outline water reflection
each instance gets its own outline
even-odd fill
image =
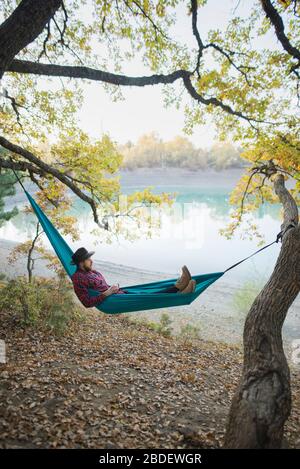
[[[110,244],[105,243],[105,235],[99,230],[94,231],[95,227],[89,207],[80,200],[75,200],[71,212],[78,220],[78,225],[80,232],[80,242],[73,243],[68,240],[74,249],[83,245],[90,247],[94,246],[97,258],[107,261],[138,267],[143,269],[167,272],[176,272],[183,263],[188,264],[193,272],[206,271],[219,271],[224,269],[257,248],[256,241],[242,240],[237,235],[229,241],[219,235],[219,230],[224,227],[229,220],[229,190],[212,187],[201,192],[198,187],[175,186],[156,186],[155,192],[167,191],[177,193],[175,206],[170,209],[165,209],[161,215],[161,224],[160,228],[147,233],[142,232],[134,228],[135,241],[131,242],[122,236],[109,238]],[[277,257],[278,247],[276,246],[238,268],[238,272],[234,272],[230,275],[236,280],[251,278],[258,274],[264,276],[268,275]],[[26,215],[20,212],[14,219],[6,223],[0,230],[0,238],[16,241],[23,241],[32,235],[35,229],[36,218],[32,215]],[[264,235],[267,242],[274,239],[279,228],[280,206],[265,204],[255,214],[254,219],[259,228]],[[131,186],[123,189],[125,193],[130,193],[141,188]],[[132,224],[129,229],[133,231]]]

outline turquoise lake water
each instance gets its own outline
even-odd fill
[[[154,191],[158,193],[163,191],[177,194],[174,206],[159,213],[155,209],[150,213],[155,222],[160,221],[160,227],[156,226],[149,230],[143,224],[140,229],[134,222],[123,221],[123,228],[132,240],[125,239],[123,235],[109,237],[108,241],[93,221],[89,208],[81,201],[75,201],[72,213],[79,219],[80,241],[73,242],[69,239],[71,246],[75,249],[83,245],[96,251],[95,258],[102,260],[159,272],[174,273],[178,272],[182,264],[187,264],[194,273],[202,272],[223,271],[229,266],[257,249],[257,240],[241,239],[239,233],[229,240],[220,235],[220,229],[224,228],[230,219],[229,195],[234,183],[231,179],[202,174],[199,181],[187,173],[187,177],[181,174],[179,178],[155,175]],[[228,280],[238,282],[247,280],[265,278],[270,272],[276,260],[279,250],[279,245],[275,245],[231,272],[228,276]],[[267,243],[273,240],[280,228],[280,206],[264,205],[253,217],[254,222],[258,225],[260,232],[264,234]],[[16,241],[24,241],[34,232],[34,217],[20,214],[0,228],[0,238]],[[146,177],[137,174],[123,177],[123,194],[129,194],[152,182],[151,174]]]

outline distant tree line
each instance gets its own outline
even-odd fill
[[[123,163],[123,167],[130,170],[145,167],[149,168],[160,167],[170,167],[190,169],[194,170],[212,168],[217,170],[221,170],[229,168],[241,168],[245,166],[245,161],[240,156],[242,150],[227,142],[216,143],[209,149],[198,148],[186,137],[177,136],[173,139],[169,141],[163,141],[155,132],[141,136],[135,144],[130,141],[123,145],[119,148],[124,158]]]

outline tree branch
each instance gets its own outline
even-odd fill
[[[182,79],[185,87],[191,96],[203,105],[212,105],[220,108],[226,112],[237,117],[246,120],[251,126],[251,123],[272,123],[253,118],[233,109],[228,105],[216,98],[206,98],[197,92],[193,86],[191,80],[192,72],[186,70],[180,69],[169,74],[155,74],[150,76],[132,77],[112,73],[88,67],[80,66],[65,66],[61,65],[40,63],[14,59],[6,71],[21,73],[60,77],[76,78],[87,79],[95,81],[99,81],[115,85],[128,86],[136,86],[141,87],[149,85],[164,84],[169,84],[173,83],[177,80]]]
[[[38,63],[36,62],[20,60],[15,59],[7,68],[7,71],[25,74],[41,75],[58,77],[77,78],[86,79],[94,81],[99,81],[111,84],[125,86],[143,86],[161,84],[170,84],[190,73],[185,70],[178,70],[169,74],[156,74],[148,76],[136,77],[131,77],[124,75],[116,74],[83,66],[74,66]]]
[[[0,168],[7,169],[11,169],[15,171],[26,172],[28,171],[41,176],[45,174],[35,166],[27,162],[23,161],[18,161],[18,162],[0,158]]]
[[[247,121],[254,128],[253,123],[264,123],[275,124],[272,122],[268,122],[261,120],[253,118],[233,109],[228,105],[224,103],[218,99],[214,97],[206,98],[199,94],[194,87],[191,80],[190,75],[185,75],[183,78],[184,84],[189,93],[194,99],[203,104],[207,106],[210,105],[221,108],[221,109],[229,114],[233,115]]]
[[[249,87],[251,84],[248,78],[246,70],[247,71],[248,71],[254,68],[250,66],[237,65],[232,58],[233,55],[234,57],[234,52],[225,50],[217,44],[213,43],[210,43],[205,46],[205,49],[212,48],[214,49],[224,56],[229,62],[237,71],[243,75]]]
[[[201,39],[199,31],[197,26],[197,22],[198,4],[197,0],[191,0],[191,4],[192,22],[192,27],[193,35],[195,36],[198,46],[198,53],[196,66],[195,71],[197,71],[199,77],[200,59],[201,61],[201,59],[204,47],[203,43]]]
[[[283,21],[279,13],[270,0],[261,0],[262,7],[265,12],[268,19],[269,19],[275,30],[276,35],[283,47],[292,57],[298,60],[298,68],[300,65],[300,50],[292,45],[284,30],[285,29]]]
[[[0,145],[5,148],[11,152],[23,157],[31,163],[30,165],[22,163],[19,163],[18,169],[21,169],[23,164],[23,168],[36,174],[43,175],[51,175],[71,189],[77,196],[90,205],[91,209],[92,209],[95,222],[102,228],[107,229],[106,225],[102,225],[98,217],[97,211],[97,207],[95,202],[92,198],[88,196],[75,184],[72,181],[68,176],[60,171],[44,162],[37,157],[29,151],[17,145],[10,142],[6,139],[0,135]],[[0,159],[0,166],[9,168],[8,167],[12,168],[13,165],[9,166],[7,160],[2,163]],[[16,169],[18,165],[14,164],[14,169]]]

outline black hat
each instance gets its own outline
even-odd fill
[[[78,265],[80,262],[85,260],[92,256],[95,252],[94,251],[88,252],[84,247],[80,247],[82,248],[77,249],[75,253],[72,256],[72,260],[71,264],[73,264]]]

